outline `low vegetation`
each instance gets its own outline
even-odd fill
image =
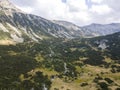
[[[113,43],[115,43],[114,48],[111,40],[109,43],[109,47],[104,50],[101,50],[98,46],[98,45],[94,43],[97,40],[101,40],[101,38],[96,38],[92,40],[86,39],[80,39],[68,40],[60,39],[46,40],[39,42],[41,43],[27,42],[23,43],[14,45],[0,45],[0,88],[3,89],[10,90],[8,89],[17,90],[69,90],[95,90],[99,89],[100,90],[119,90],[120,86],[120,67],[119,63],[120,57],[118,53],[120,52],[119,48],[119,41],[117,40]],[[109,39],[109,36],[106,38]]]

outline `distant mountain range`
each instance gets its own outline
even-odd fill
[[[93,32],[95,36],[102,36],[115,33],[118,32],[120,32],[120,23],[116,23],[106,24],[105,25],[101,24],[97,24],[93,23],[93,24],[86,26],[85,26],[81,28],[86,29],[87,32]]]
[[[11,43],[21,42],[28,41],[34,41],[39,42],[39,40],[54,38],[65,38],[69,39],[81,37],[87,38],[106,35],[114,33],[120,31],[120,24],[118,23],[114,23],[105,25],[95,24],[87,25],[89,26],[80,27],[72,23],[64,21],[51,21],[43,18],[39,16],[36,16],[31,14],[27,14],[18,9],[11,3],[7,0],[0,0],[0,40],[5,41]]]

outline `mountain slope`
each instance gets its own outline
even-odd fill
[[[6,42],[9,43],[21,43],[25,41],[32,41],[39,42],[40,40],[54,38],[65,38],[69,39],[83,37],[92,37],[106,35],[114,33],[120,31],[120,26],[119,24],[115,24],[103,25],[93,24],[88,26],[82,27],[76,26],[76,25],[69,22],[63,21],[51,21],[38,16],[37,16],[31,14],[27,14],[18,9],[11,3],[7,0],[0,0],[0,41],[4,43]]]
[[[1,39],[8,40],[12,40],[14,42],[21,42],[25,41],[29,39],[30,40],[36,41],[38,42],[40,40],[48,38],[59,38],[57,37],[64,38],[72,38],[77,36],[74,34],[72,35],[70,30],[49,20],[47,20],[41,17],[29,14],[27,14],[18,9],[12,4],[7,0],[1,0],[0,3],[0,32],[1,34],[5,34],[5,37],[1,37]]]
[[[114,23],[102,25],[103,24],[97,24],[93,23],[93,24],[86,26],[83,27],[83,29],[87,29],[85,30],[91,32],[95,34],[95,36],[102,36],[115,33],[118,32],[120,32],[120,23]]]
[[[106,52],[104,53],[108,54],[106,55],[112,58],[114,60],[118,60],[120,64],[120,53],[119,55],[120,51],[120,32],[117,33],[105,36],[94,38],[90,40],[92,45],[93,46],[104,51]]]
[[[93,23],[93,24],[81,27],[69,22],[65,21],[52,21],[54,22],[65,27],[66,28],[72,31],[72,33],[78,35],[79,36],[80,35],[85,38],[86,37],[91,37],[102,36],[112,34],[118,32],[120,32],[120,23],[115,23],[107,24],[101,25],[103,24],[97,24]]]
[[[6,45],[0,45],[0,71],[1,69],[0,76],[0,87],[3,89],[7,87],[12,89],[19,90],[19,89],[26,90],[30,89],[41,90],[44,88],[48,88],[48,90],[50,90],[65,88],[65,90],[69,89],[74,90],[84,90],[82,89],[89,90],[108,90],[112,88],[115,88],[113,89],[111,90],[117,90],[116,88],[120,88],[120,54],[119,56],[120,50],[120,37],[120,33],[116,33],[111,35],[94,38],[92,38],[82,39],[84,38],[67,40],[61,39],[57,39],[43,40],[39,43],[31,42],[27,42],[14,45],[4,46]],[[107,46],[106,48],[102,48],[102,46]],[[102,86],[105,85],[105,87]]]
[[[94,37],[97,35],[93,32],[95,31],[89,31],[88,29],[81,27],[69,22],[65,21],[58,21],[54,20],[53,22],[57,23],[58,24],[63,26],[71,31],[71,34],[78,36],[76,37],[80,37],[80,36],[85,38]]]

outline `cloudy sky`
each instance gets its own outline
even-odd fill
[[[120,22],[120,0],[9,0],[13,3],[18,7],[24,11],[28,13],[29,13],[33,14],[38,15],[47,19],[54,20],[63,20],[72,22],[80,26],[81,26],[93,23],[99,23],[103,24],[108,23],[115,23]]]

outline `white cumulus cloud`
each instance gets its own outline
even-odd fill
[[[24,11],[28,13],[34,14],[45,18],[47,19],[54,20],[64,20],[69,21],[81,26],[82,25],[84,25],[92,23],[103,23],[101,24],[115,22],[120,22],[119,15],[120,17],[120,11],[119,13],[120,8],[120,4],[119,6],[120,0],[9,0],[12,2],[17,6]]]

